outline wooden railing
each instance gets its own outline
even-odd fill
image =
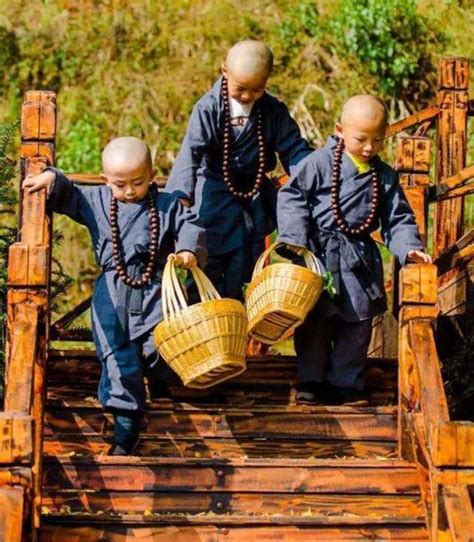
[[[51,262],[51,222],[46,210],[46,194],[44,190],[31,194],[20,190],[19,240],[10,247],[8,271],[6,383],[5,387],[4,410],[0,415],[0,433],[1,437],[0,458],[0,532],[6,542],[17,542],[26,539],[35,540],[41,517],[41,493],[43,417],[45,398],[45,373],[49,336],[49,290]],[[53,92],[30,91],[26,95],[22,110],[21,180],[27,175],[41,172],[45,166],[54,164],[54,149],[56,129],[56,98]]]
[[[435,265],[410,265],[400,271],[395,265],[392,280],[393,314],[378,321],[374,333],[377,340],[373,351],[381,355],[394,355],[397,341],[399,349],[399,452],[402,457],[416,461],[423,483],[423,494],[432,540],[470,541],[472,511],[466,486],[474,483],[474,454],[473,423],[450,421],[442,380],[434,325],[439,314],[449,315],[467,313],[467,293],[471,285],[468,265],[473,257],[474,232],[463,235],[463,195],[474,191],[468,182],[474,175],[474,166],[465,167],[467,117],[474,114],[474,103],[467,100],[468,62],[464,59],[446,59],[441,63],[437,104],[390,126],[389,136],[411,128],[417,128],[413,135],[402,135],[397,142],[397,166],[402,185],[414,211],[423,239],[427,240],[429,202],[436,203],[439,207],[434,225]],[[9,264],[7,377],[4,412],[0,413],[0,530],[9,542],[19,542],[25,534],[34,540],[40,523],[41,491],[41,468],[45,369],[49,339],[90,339],[90,334],[75,335],[67,326],[90,305],[88,299],[58,320],[50,331],[49,294],[51,248],[51,221],[46,212],[46,195],[44,191],[36,194],[21,193],[19,239],[10,249]],[[27,92],[22,113],[21,178],[54,163],[54,143],[56,128],[55,94],[48,92]],[[425,136],[432,126],[437,128],[436,168],[437,186],[429,186],[432,141]],[[94,184],[101,181],[95,176],[73,174],[79,182]]]

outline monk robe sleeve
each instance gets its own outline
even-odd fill
[[[47,168],[55,173],[56,176],[48,195],[48,209],[57,213],[66,215],[75,221],[86,226],[92,226],[95,222],[92,199],[93,197],[93,188],[87,188],[83,189],[77,186],[65,175],[59,170],[55,168]]]
[[[197,177],[197,171],[201,164],[203,155],[209,147],[212,139],[212,109],[199,103],[194,106],[188,125],[187,131],[172,169],[166,188],[167,192],[171,193],[178,197],[188,199],[194,203],[194,195]]]
[[[311,162],[306,160],[300,164],[295,173],[290,179],[279,191],[277,205],[277,216],[279,235],[278,240],[281,242],[307,248],[308,243],[310,220],[310,210],[309,203],[316,176],[316,172]]]
[[[276,132],[277,136],[276,143],[276,150],[280,160],[287,174],[293,174],[297,165],[307,156],[313,151],[308,142],[301,135],[297,122],[292,118],[286,105],[280,102],[278,111],[277,120],[278,125]]]
[[[205,239],[205,230],[200,225],[198,217],[194,212],[187,208],[178,200],[176,200],[174,214],[174,221],[175,247],[176,252],[185,251],[193,252],[196,256],[199,265],[202,269],[205,265],[207,257],[207,251]]]
[[[412,211],[402,189],[399,184],[398,174],[391,170],[390,174],[392,177],[381,207],[381,222],[382,226],[381,230],[382,236],[387,247],[396,257],[402,266],[406,263],[408,252],[412,250],[423,250],[423,246],[420,238],[419,230]]]

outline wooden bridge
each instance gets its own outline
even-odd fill
[[[310,542],[321,540],[473,541],[472,506],[468,489],[474,485],[474,424],[450,420],[441,375],[438,351],[443,349],[436,324],[451,323],[459,334],[471,330],[474,232],[463,233],[463,196],[473,191],[474,164],[466,168],[467,119],[474,114],[474,102],[468,100],[469,62],[464,58],[452,58],[441,61],[436,104],[390,126],[389,136],[398,135],[396,168],[426,240],[429,203],[435,203],[434,237],[435,265],[394,266],[392,285],[393,311],[375,322],[368,369],[369,407],[296,406],[294,399],[295,361],[289,357],[252,357],[246,374],[208,391],[172,386],[173,399],[151,403],[137,457],[109,457],[104,454],[112,439],[111,417],[103,412],[95,399],[99,365],[92,350],[50,349],[50,340],[82,339],[67,326],[88,305],[87,301],[55,323],[50,323],[49,296],[51,249],[51,218],[45,211],[46,193],[21,194],[19,240],[10,247],[9,261],[7,382],[0,422],[0,541],[11,542],[40,539],[44,542],[171,542],[218,542],[251,541]],[[22,110],[21,176],[40,172],[45,165],[54,164],[56,125],[56,96],[50,92],[28,91]],[[435,183],[430,183],[431,156],[436,155]]]

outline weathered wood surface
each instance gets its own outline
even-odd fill
[[[104,520],[94,514],[99,511],[110,521],[139,523],[156,520],[153,515],[159,515],[160,522],[169,523],[195,522],[199,523],[208,522],[211,514],[213,524],[266,523],[285,524],[289,523],[334,524],[420,523],[424,521],[423,509],[419,497],[410,495],[330,495],[306,494],[302,496],[292,493],[174,493],[169,494],[148,492],[94,492],[70,491],[63,493],[46,489],[44,503],[51,514],[72,513],[85,515],[83,519],[91,523]],[[151,512],[150,516],[145,511]]]
[[[44,472],[44,485],[50,489],[59,490],[127,491],[186,492],[268,492],[305,493],[396,494],[419,494],[420,488],[415,468],[406,462],[394,461],[377,462],[350,460],[302,461],[291,459],[274,460],[270,463],[264,460],[245,460],[183,459],[147,459],[137,458],[128,462],[121,459],[105,457],[97,460],[81,460],[74,458],[65,458],[61,461],[51,458],[46,461]]]
[[[98,542],[103,540],[109,542],[163,542],[261,542],[268,540],[283,542],[344,541],[359,541],[376,540],[380,542],[391,541],[405,541],[418,542],[427,540],[427,534],[425,528],[418,526],[367,526],[359,527],[285,526],[272,525],[270,530],[268,526],[257,527],[247,526],[230,526],[220,527],[212,525],[151,526],[142,527],[126,526],[78,526],[46,525],[42,530],[42,542]]]
[[[456,485],[443,487],[443,502],[452,542],[472,542],[474,539],[474,514],[468,490],[466,486]]]
[[[386,139],[426,121],[430,121],[434,119],[438,116],[439,112],[439,105],[433,105],[419,112],[417,112],[401,120],[391,124],[388,128],[386,134]]]
[[[438,81],[438,104],[439,108],[437,140],[437,181],[448,178],[458,173],[465,167],[466,155],[469,68],[469,61],[464,58],[450,58],[441,60]],[[462,236],[464,216],[462,198],[437,203],[434,240],[435,256],[446,250]]]
[[[439,423],[432,428],[432,457],[434,465],[441,467],[474,468],[474,423],[468,422],[459,422],[444,420],[444,423]]]
[[[23,542],[25,504],[24,491],[24,487],[8,487],[2,486],[0,489],[0,542]]]
[[[4,412],[0,412],[0,464],[6,464],[10,465],[17,464],[27,464],[31,463],[33,451],[33,428],[31,416],[27,414]]]

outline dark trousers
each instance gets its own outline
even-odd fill
[[[144,376],[153,382],[168,382],[174,373],[159,355],[154,344],[151,331],[108,354],[102,361],[102,371],[99,384],[98,397],[104,407],[111,410],[141,412],[145,411],[146,395]]]
[[[367,353],[371,337],[372,325],[372,319],[355,322],[348,322],[337,316],[323,317],[317,305],[310,313],[303,324],[295,330],[294,339],[297,358],[298,382],[322,382],[327,381],[338,387],[352,388],[361,390],[364,386],[364,370],[366,365]]]
[[[250,282],[254,264],[250,248],[244,246],[226,254],[209,257],[204,271],[218,291],[221,296],[235,299],[243,301],[243,290],[244,284]]]

